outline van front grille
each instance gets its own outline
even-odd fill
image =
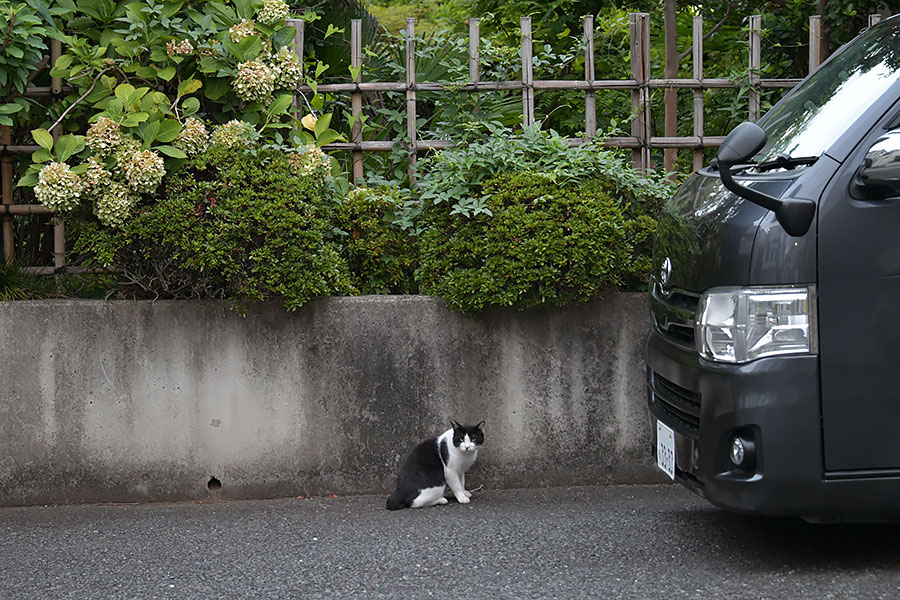
[[[667,416],[666,422],[681,433],[695,439],[699,436],[701,402],[699,394],[682,387],[648,369],[648,381],[651,393],[650,401],[663,415]]]
[[[679,290],[664,292],[658,282],[654,278],[651,282],[650,304],[654,328],[663,337],[681,346],[691,349],[695,349],[695,322],[699,299],[698,295]]]

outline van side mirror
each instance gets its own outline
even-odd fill
[[[900,196],[900,129],[895,129],[878,138],[867,152],[855,178],[855,183],[858,188],[865,191],[866,195],[883,197]]]
[[[732,165],[749,160],[765,145],[767,138],[765,131],[754,123],[750,122],[743,122],[733,129],[719,147],[717,153],[718,164],[726,163]]]
[[[766,144],[767,136],[764,130],[753,122],[743,122],[732,130],[720,146],[717,155],[720,176],[725,187],[737,195],[774,212],[778,221],[788,234],[795,237],[804,235],[808,230],[815,214],[816,204],[813,200],[788,198],[780,199],[742,185],[734,180],[731,168],[752,158]]]

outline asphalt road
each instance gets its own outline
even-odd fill
[[[814,525],[791,519],[752,518],[720,512],[676,485],[477,491],[471,504],[386,512],[383,498],[374,496],[235,502],[140,505],[102,505],[0,509],[0,599],[176,598],[446,598],[450,599],[611,598],[900,598],[900,526]]]

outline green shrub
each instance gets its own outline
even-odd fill
[[[453,212],[471,216],[490,213],[482,184],[499,173],[539,172],[560,186],[594,177],[604,178],[611,192],[630,203],[643,206],[642,210],[648,214],[655,214],[672,189],[662,173],[639,174],[627,163],[620,152],[602,148],[599,140],[574,147],[552,130],[544,131],[538,126],[525,127],[518,135],[507,128],[491,127],[480,135],[454,148],[440,151],[422,162],[421,198],[424,204],[451,203]]]
[[[138,206],[134,215],[120,229],[105,227],[92,220],[80,223],[75,251],[93,256],[96,262],[122,269],[121,292],[140,297],[197,298],[229,298],[238,306],[279,297],[289,311],[298,308],[314,296],[355,293],[337,243],[331,237],[334,230],[329,216],[334,205],[321,177],[297,174],[293,169],[290,156],[276,149],[249,150],[214,146],[166,178],[163,195],[154,203]]]
[[[550,176],[535,173],[502,174],[483,183],[486,211],[468,218],[444,203],[427,206],[422,217],[424,230],[420,238],[420,266],[417,273],[422,292],[442,297],[453,307],[464,312],[475,312],[490,306],[514,306],[521,309],[544,305],[561,305],[588,301],[603,289],[645,281],[649,258],[648,244],[656,220],[647,214],[638,213],[611,193],[611,181],[593,178],[560,185]]]
[[[387,190],[359,187],[351,190],[336,211],[337,226],[346,233],[342,241],[342,254],[349,266],[353,285],[363,294],[404,294],[416,291],[413,273],[416,262],[416,242],[394,222],[394,214],[403,201]]]

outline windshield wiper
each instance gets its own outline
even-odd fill
[[[756,164],[752,167],[758,172],[762,172],[774,169],[791,169],[800,166],[806,166],[814,164],[818,160],[818,156],[795,157],[791,157],[785,154],[780,154],[771,160]]]

